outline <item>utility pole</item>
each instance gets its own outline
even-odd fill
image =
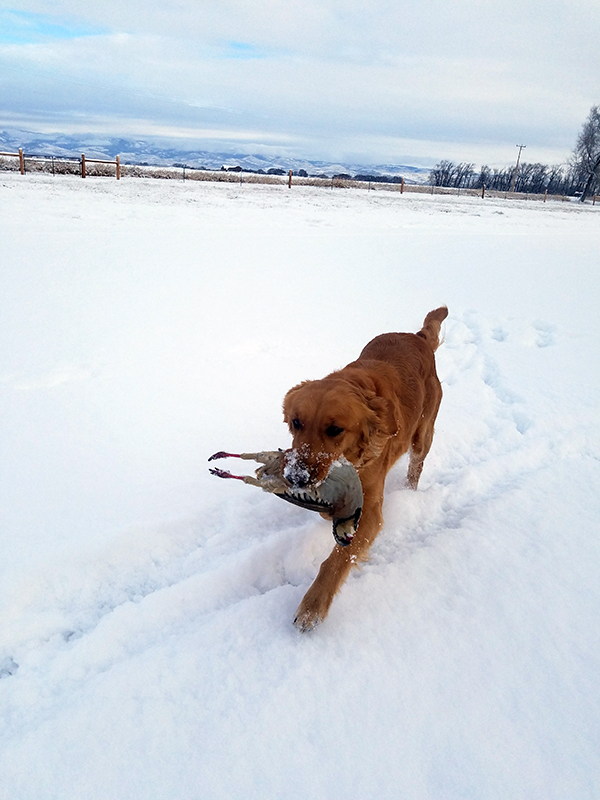
[[[519,149],[516,165],[511,185],[510,190],[511,192],[514,191],[516,180],[519,165],[521,154],[522,149],[526,148],[526,145],[516,145]]]

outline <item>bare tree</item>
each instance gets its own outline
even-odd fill
[[[471,186],[474,176],[474,164],[470,163],[461,163],[456,166],[454,178],[454,188],[467,188]]]
[[[523,163],[518,174],[516,183],[519,192],[543,193],[548,186],[549,182],[548,167],[540,163]]]
[[[430,172],[429,181],[432,186],[449,186],[455,166],[454,163],[448,160],[442,160],[434,166]]]
[[[565,171],[561,165],[555,165],[548,168],[546,191],[547,190],[549,194],[566,194],[569,183],[569,178]]]
[[[577,140],[572,159],[572,167],[581,190],[581,199],[582,203],[594,191],[600,186],[600,106],[592,106],[589,115],[582,128]]]
[[[474,176],[474,164],[462,163],[457,164],[448,160],[442,160],[430,171],[429,182],[434,186],[460,188],[468,188],[472,185]]]
[[[521,162],[517,167],[493,168],[483,164],[477,174],[474,170],[474,164],[461,162],[457,164],[448,160],[441,160],[430,172],[429,183],[434,186],[460,188],[488,189],[506,193],[514,188],[519,193],[543,194],[546,190],[549,194],[573,195],[587,186],[587,197],[600,181],[600,167],[597,157],[590,167],[582,164],[581,160],[576,164],[574,156],[569,167],[562,165],[549,166],[541,163],[533,163]],[[600,143],[600,132],[597,141]]]

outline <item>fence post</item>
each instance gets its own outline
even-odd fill
[[[400,191],[402,195],[404,192],[404,178],[402,178],[401,182],[401,186]]]
[[[544,203],[546,202],[548,194],[548,189],[545,190],[544,199]]]
[[[485,184],[482,185],[482,189],[481,198],[484,199],[485,197]]]
[[[291,188],[292,184],[292,174],[293,174],[292,170],[289,170],[289,177],[288,184],[288,188]]]
[[[84,178],[86,177],[86,169],[85,158],[85,154],[82,154],[81,159],[81,177]]]
[[[25,173],[24,159],[23,152],[22,148],[19,149],[19,153],[20,171],[23,176]]]
[[[116,179],[120,181],[120,157],[118,154],[116,157]]]

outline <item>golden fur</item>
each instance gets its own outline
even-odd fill
[[[449,312],[445,306],[428,313],[419,333],[388,333],[377,337],[367,344],[356,361],[320,380],[304,382],[288,391],[283,404],[284,419],[293,435],[292,447],[289,452],[297,476],[299,463],[304,469],[304,479],[311,482],[325,478],[332,461],[343,455],[357,468],[363,488],[364,506],[358,529],[351,544],[346,547],[336,546],[322,565],[316,578],[297,610],[295,625],[302,631],[309,630],[325,618],[335,595],[358,560],[365,559],[369,548],[383,524],[382,509],[385,478],[395,462],[406,452],[410,453],[407,481],[410,488],[416,489],[426,456],[431,446],[435,420],[443,393],[436,373],[434,353],[439,344],[440,325]]]

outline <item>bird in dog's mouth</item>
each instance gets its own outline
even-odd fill
[[[363,505],[363,493],[361,481],[354,466],[342,456],[332,462],[325,478],[311,484],[309,474],[302,462],[294,457],[294,451],[277,450],[238,454],[220,451],[209,457],[209,461],[232,457],[255,461],[263,464],[255,472],[256,477],[236,475],[218,468],[210,468],[211,473],[222,478],[233,478],[258,487],[300,507],[319,512],[333,521],[333,535],[338,545],[345,547],[351,543],[359,523]]]

